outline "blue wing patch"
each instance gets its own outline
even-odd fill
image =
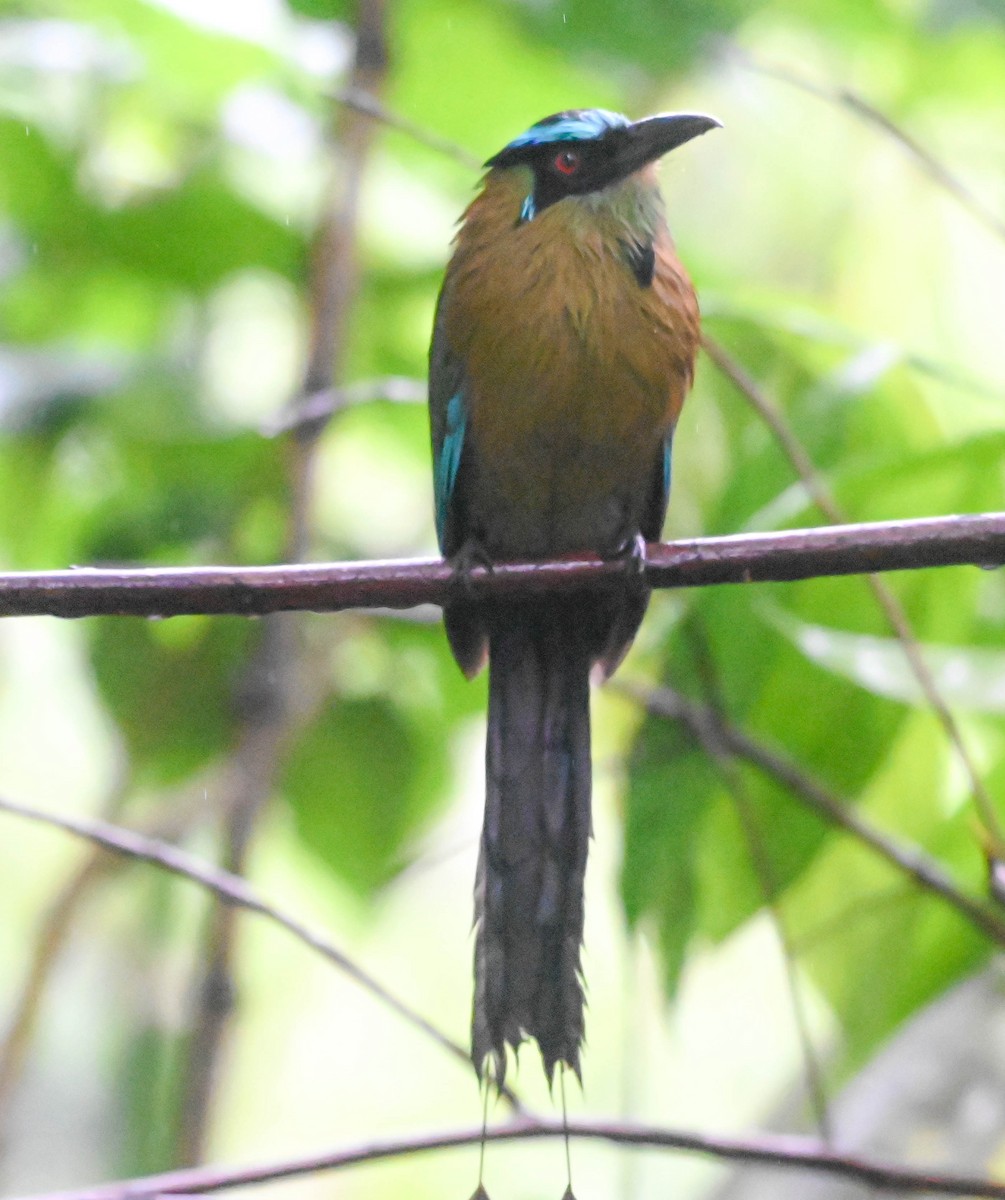
[[[435,455],[434,472],[435,519],[438,540],[442,551],[444,542],[449,509],[461,459],[467,420],[467,412],[462,392],[458,391],[449,399],[446,409],[446,423],[444,435]]]

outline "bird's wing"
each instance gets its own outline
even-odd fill
[[[430,353],[429,372],[429,397],[434,473],[434,490],[436,529],[441,553],[448,557],[457,552],[463,540],[463,534],[457,528],[455,499],[467,425],[466,381],[462,361],[451,350],[444,331],[442,292],[438,305]]]
[[[647,542],[660,541],[669,501],[671,478],[671,469],[672,431],[664,439],[659,460],[653,466],[649,497],[640,524],[640,531]]]

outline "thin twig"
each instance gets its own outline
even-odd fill
[[[259,915],[284,929],[337,967],[414,1027],[435,1041],[469,1069],[471,1065],[469,1052],[393,994],[360,967],[328,938],[264,899],[246,880],[195,858],[175,846],[104,821],[51,813],[0,796],[0,811],[74,834],[113,853],[157,866],[203,887],[227,904]],[[509,1088],[501,1093],[516,1110],[520,1109],[519,1101]]]
[[[870,571],[864,578],[894,635],[900,643],[909,666],[917,681],[927,702],[944,730],[966,772],[981,819],[999,856],[1005,855],[1005,835],[994,804],[956,720],[938,688],[918,644],[909,620],[900,602],[886,583]],[[768,426],[816,505],[827,519],[841,524],[847,519],[832,493],[780,409],[743,368],[716,340],[705,334],[702,340],[703,347],[717,367],[745,397]]]
[[[829,823],[844,829],[924,890],[940,897],[996,944],[1005,946],[1005,920],[992,908],[962,891],[925,853],[878,830],[850,806],[797,764],[779,752],[766,746],[727,722],[713,709],[685,697],[669,687],[652,688],[625,682],[613,682],[607,687],[640,703],[651,714],[683,722],[702,746],[715,747],[748,761],[782,784],[795,796]]]
[[[408,136],[418,143],[471,169],[479,169],[482,164],[479,158],[452,140],[437,134],[416,123],[392,111],[370,92],[359,88],[351,87],[330,95],[332,100]]]
[[[492,1142],[524,1141],[566,1137],[604,1141],[618,1145],[700,1154],[722,1161],[744,1162],[754,1165],[816,1171],[886,1192],[1005,1199],[1005,1184],[978,1177],[904,1166],[861,1156],[844,1155],[829,1150],[813,1140],[789,1135],[764,1135],[748,1140],[687,1132],[624,1122],[585,1121],[549,1122],[524,1119],[485,1131],[481,1127],[396,1139],[281,1161],[236,1168],[216,1167],[176,1171],[82,1189],[35,1195],[20,1200],[145,1200],[156,1196],[198,1194],[270,1182],[436,1151],[478,1145],[483,1137]]]
[[[381,401],[405,404],[424,403],[427,397],[428,386],[425,380],[399,376],[378,377],[339,387],[328,387],[308,395],[294,408],[269,422],[262,429],[264,436],[273,437],[307,428],[319,428],[338,412],[353,406]]]
[[[833,1126],[822,1064],[813,1040],[805,993],[805,984],[798,971],[796,951],[779,900],[779,888],[762,829],[742,776],[733,761],[722,766],[738,813],[752,864],[777,938],[793,1020],[802,1058],[806,1089],[817,1132],[826,1146],[833,1146]]]
[[[7,1116],[12,1094],[20,1077],[49,979],[72,928],[73,920],[82,903],[91,893],[95,885],[123,863],[123,858],[108,855],[100,844],[92,843],[87,855],[60,889],[45,915],[33,942],[27,971],[13,1004],[7,1029],[0,1043],[0,1123]],[[145,834],[161,841],[173,842],[205,815],[203,803],[196,804],[194,789],[181,796],[173,793],[152,818],[148,819]]]
[[[69,933],[72,919],[79,909],[82,899],[90,893],[93,885],[103,874],[109,859],[101,850],[90,854],[58,892],[52,902],[33,941],[27,974],[14,1003],[11,1017],[0,1047],[0,1122],[8,1117],[11,1098],[22,1072],[48,981]]]
[[[930,179],[951,195],[973,216],[998,238],[1005,240],[1005,221],[976,197],[967,185],[943,163],[897,123],[854,90],[847,87],[832,87],[818,83],[781,66],[764,64],[738,48],[733,48],[733,56],[747,68],[766,77],[778,80],[847,110],[877,128],[907,153]]]

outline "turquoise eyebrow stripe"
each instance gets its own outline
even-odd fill
[[[506,150],[531,145],[544,145],[555,142],[587,140],[600,137],[610,129],[625,127],[631,123],[621,114],[599,109],[586,111],[575,116],[533,126],[508,144]]]

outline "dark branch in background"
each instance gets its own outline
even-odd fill
[[[375,132],[373,122],[351,107],[335,110],[327,142],[330,159],[324,207],[312,247],[309,275],[311,325],[307,356],[299,395],[291,401],[290,412],[300,414],[302,401],[329,387],[341,374],[350,316],[359,285],[357,219],[362,178]],[[296,729],[295,699],[302,691],[297,629],[285,616],[275,615],[268,619],[237,699],[245,716],[240,742],[232,758],[229,799],[225,800],[224,863],[233,875],[244,875],[258,819],[271,794],[283,755]],[[233,907],[225,903],[215,907],[207,935],[207,965],[192,1026],[185,1079],[179,1111],[178,1159],[185,1164],[202,1160],[226,1032],[235,1001],[234,965],[237,931]],[[287,477],[290,496],[284,561],[300,562],[308,553],[311,530],[317,439],[323,424],[299,424],[298,435],[287,443]],[[352,95],[378,97],[384,85],[388,59],[385,24],[385,0],[361,0],[357,7],[354,57],[349,87]]]
[[[351,978],[382,1003],[459,1060],[467,1071],[472,1070],[469,1052],[389,991],[334,945],[328,938],[264,899],[243,878],[197,859],[167,842],[104,821],[50,813],[0,797],[0,811],[73,834],[114,855],[151,864],[192,882],[207,890],[229,907],[254,913],[280,926]],[[518,1113],[523,1108],[510,1088],[504,1087],[501,1093]]]
[[[767,1134],[750,1140],[705,1135],[636,1124],[595,1121],[541,1122],[525,1118],[505,1126],[483,1130],[481,1126],[472,1129],[371,1143],[364,1146],[249,1167],[188,1169],[81,1189],[35,1195],[20,1200],[147,1200],[154,1197],[201,1194],[281,1180],[430,1152],[476,1145],[482,1140],[501,1142],[569,1137],[604,1141],[623,1146],[695,1153],[723,1161],[814,1171],[849,1180],[881,1192],[1005,1199],[1005,1184],[979,1178],[905,1167],[865,1157],[844,1155],[830,1151],[808,1138]]]
[[[255,821],[269,795],[278,761],[289,734],[286,670],[286,634],[273,619],[262,628],[262,636],[240,683],[242,718],[238,742],[226,769],[226,778],[212,803],[222,818],[223,861],[228,871],[240,876],[244,870]],[[225,1048],[225,1039],[238,998],[233,966],[236,947],[236,935],[231,908],[219,904],[209,912],[204,952],[196,959],[194,989],[176,1114],[175,1161],[186,1165],[202,1161]]]
[[[866,582],[894,635],[900,643],[909,667],[919,684],[927,702],[941,724],[965,771],[991,847],[997,858],[1005,854],[1005,837],[994,805],[957,722],[940,692],[919,647],[906,612],[893,592],[884,581],[869,572]],[[846,519],[834,496],[778,407],[724,348],[705,334],[702,345],[712,360],[746,398],[766,423],[819,509],[828,520],[839,524]]]
[[[296,610],[331,612],[352,608],[407,608],[423,604],[441,604],[460,589],[475,599],[519,592],[560,592],[589,587],[624,587],[628,572],[625,562],[583,555],[553,561],[498,563],[489,568],[477,565],[461,579],[443,560],[429,559],[248,567],[149,568],[121,569],[80,568],[60,571],[0,573],[0,617],[43,615],[74,618],[98,615],[169,616],[185,614],[227,614],[249,616]],[[647,585],[659,588],[794,581],[822,576],[967,565],[995,568],[1005,562],[1005,513],[988,513],[683,540],[647,546],[644,574]]]
[[[626,1124],[569,1122],[568,1135],[622,1144],[698,1153],[725,1160],[812,1170],[854,1180],[877,1190],[1004,1198],[1005,1185],[985,1180],[919,1170],[833,1153],[813,1142],[795,1137],[766,1137],[745,1141]],[[794,765],[728,726],[715,712],[664,689],[653,694],[622,686],[621,690],[637,696],[655,712],[685,721],[704,745],[746,758],[782,780],[813,807],[863,840],[919,884],[941,896],[991,936],[1005,945],[1005,925],[946,881],[923,855],[896,846],[874,831]],[[468,1053],[383,989],[323,937],[264,901],[244,880],[201,863],[176,848],[102,822],[52,815],[0,798],[0,810],[65,830],[121,855],[149,862],[210,889],[227,903],[255,912],[282,926],[353,978],[469,1066]],[[483,1132],[479,1129],[389,1142],[249,1168],[197,1168],[33,1198],[37,1200],[140,1200],[147,1197],[203,1193],[260,1183],[424,1152],[477,1144]],[[487,1133],[488,1140],[501,1141],[563,1136],[565,1126],[528,1120]]]
[[[809,807],[830,824],[841,827],[921,888],[941,898],[996,944],[1005,947],[1005,919],[992,907],[966,894],[922,851],[876,829],[851,806],[785,755],[764,745],[724,720],[714,709],[686,698],[669,687],[652,688],[614,681],[609,687],[641,704],[651,714],[681,722],[708,754],[718,757],[725,754],[747,761],[781,784],[802,803]]]

